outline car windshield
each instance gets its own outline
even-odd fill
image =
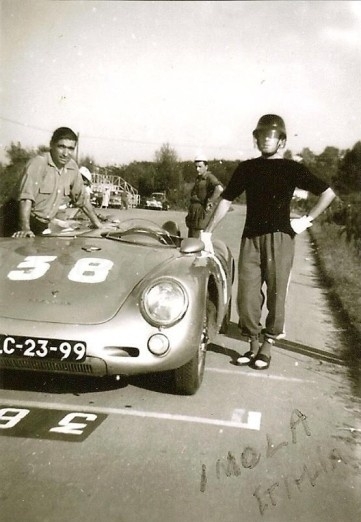
[[[176,247],[180,245],[181,239],[177,231],[177,227],[175,223],[168,222],[161,226],[149,220],[141,219],[130,219],[119,223],[116,231],[105,234],[107,238],[124,242],[142,245],[162,246],[171,247]]]
[[[117,219],[104,221],[104,228],[100,229],[94,229],[89,220],[81,210],[73,209],[74,213],[69,213],[66,219],[55,218],[49,225],[48,229],[43,232],[43,237],[98,237],[130,243],[144,245],[162,246],[173,247],[179,246],[181,239],[179,234],[177,225],[169,221],[163,226],[146,219],[133,218],[122,221]]]

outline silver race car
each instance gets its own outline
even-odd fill
[[[128,220],[109,230],[93,230],[82,221],[75,219],[66,223],[55,223],[40,237],[20,239],[0,238],[0,368],[96,376],[132,375],[159,372],[171,372],[176,393],[193,395],[201,385],[205,364],[207,345],[218,332],[226,329],[230,314],[234,261],[228,248],[220,241],[214,241],[214,254],[205,252],[203,243],[198,239],[181,239],[174,222],[168,222],[162,227],[146,220]]]

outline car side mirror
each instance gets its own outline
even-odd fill
[[[201,252],[205,247],[203,241],[197,238],[186,238],[182,240],[180,247],[180,252],[186,254],[192,254]]]

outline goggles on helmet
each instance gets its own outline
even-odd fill
[[[258,139],[280,139],[284,136],[280,131],[272,129],[260,129],[262,130],[257,130],[255,133],[255,138]]]

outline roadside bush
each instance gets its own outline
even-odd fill
[[[315,250],[321,269],[323,277],[329,289],[330,294],[340,305],[350,324],[358,331],[361,337],[361,273],[359,245],[349,241],[344,233],[342,235],[342,227],[334,223],[316,221],[310,230],[311,237],[313,238]]]
[[[345,238],[347,242],[351,244],[359,255],[361,254],[361,194],[353,193],[340,199],[339,197],[329,208],[325,213],[323,221],[329,224],[334,224],[338,226],[339,235]]]
[[[361,265],[360,261],[361,251],[361,194],[353,193],[341,198],[337,197],[327,210],[319,216],[309,231],[312,238],[315,251],[320,267],[322,276],[327,285],[329,294],[345,317],[353,330],[361,337]],[[311,195],[307,200],[293,201],[293,210],[300,214],[307,213],[314,205],[317,198]]]
[[[361,194],[357,193],[353,193],[342,197],[337,197],[327,210],[317,218],[317,223],[330,225],[335,224],[334,231],[339,241],[341,237],[361,256]],[[317,198],[311,195],[308,200],[303,200],[294,202],[293,209],[300,214],[306,213],[312,208],[315,203]]]

